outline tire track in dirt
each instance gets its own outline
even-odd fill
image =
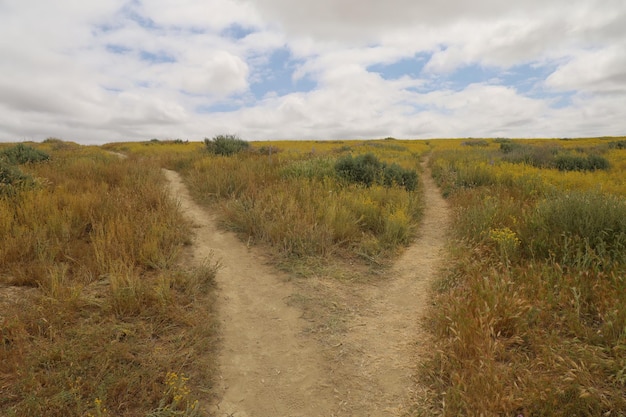
[[[216,277],[218,288],[217,310],[221,324],[221,346],[219,358],[220,368],[216,394],[218,398],[212,409],[216,416],[246,417],[315,416],[331,416],[334,399],[325,376],[322,358],[315,340],[307,339],[303,334],[304,323],[300,316],[300,311],[287,305],[287,300],[295,291],[286,278],[264,263],[264,258],[254,250],[247,249],[233,234],[218,230],[213,216],[193,202],[177,172],[165,170],[172,193],[180,202],[182,212],[196,224],[196,235],[193,246],[193,258],[199,263],[213,252],[222,265]]]

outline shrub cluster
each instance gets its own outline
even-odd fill
[[[586,266],[590,261],[597,265],[611,265],[616,262],[626,263],[626,202],[619,197],[585,192],[572,192],[542,201],[528,220],[527,241],[532,253],[536,256],[555,258],[561,265]]]
[[[17,187],[30,181],[31,181],[31,177],[21,172],[18,168],[7,163],[0,159],[0,196],[2,195],[11,194],[15,189]]]
[[[44,152],[23,144],[16,144],[18,145],[2,150],[0,153],[0,159],[3,159],[10,164],[17,165],[28,163],[34,163],[49,160],[49,155]]]
[[[363,184],[368,187],[377,184],[389,187],[395,185],[402,186],[408,191],[412,191],[416,189],[417,185],[417,172],[405,169],[396,164],[389,164],[382,162],[372,153],[368,153],[354,157],[347,155],[339,159],[335,165],[335,170],[338,176],[350,182]]]
[[[489,143],[485,140],[469,140],[462,143],[463,146],[480,147],[485,147],[489,146]]]
[[[245,150],[249,148],[249,143],[235,135],[217,135],[211,139],[205,138],[204,142],[208,151],[212,154],[218,155],[229,156]]]
[[[585,171],[606,170],[610,168],[609,161],[604,157],[595,153],[586,154],[584,148],[575,153],[562,151],[559,147],[549,146],[535,146],[525,145],[514,142],[500,142],[500,151],[505,154],[504,160],[513,163],[524,163],[539,168],[553,168],[562,171]]]
[[[558,154],[554,160],[554,166],[561,171],[586,171],[605,170],[609,169],[610,165],[607,159],[597,154],[584,155],[568,154]]]
[[[621,140],[619,141],[614,141],[609,143],[608,145],[610,149],[626,149],[626,140]]]
[[[45,161],[49,159],[49,155],[42,151],[36,149],[32,147],[21,144],[3,149],[0,153],[0,195],[11,195],[19,188],[29,184],[33,185],[33,180],[31,176],[22,172],[16,165]]]
[[[496,155],[480,149],[453,149],[437,152],[432,156],[433,172],[441,184],[450,185],[450,201],[454,206],[456,239],[452,243],[456,260],[445,268],[431,322],[437,338],[434,359],[426,368],[433,384],[441,394],[437,401],[443,405],[441,415],[518,415],[567,416],[626,415],[624,347],[626,335],[626,282],[623,278],[626,267],[626,206],[623,184],[623,154],[609,153],[614,167],[610,172],[563,173],[555,170],[595,170],[604,168],[601,152],[605,146],[588,146],[559,146],[548,140],[540,146],[500,140],[502,159],[514,157],[536,167],[494,163]],[[553,168],[540,171],[536,166]]]

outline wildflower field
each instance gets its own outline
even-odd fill
[[[244,244],[263,247],[277,267],[298,275],[333,274],[339,279],[387,279],[392,261],[415,238],[423,211],[422,178],[424,161],[455,212],[448,253],[433,290],[433,306],[425,324],[436,344],[416,383],[429,386],[429,404],[416,404],[410,415],[626,416],[626,138],[525,140],[495,139],[284,141],[233,143],[218,137],[204,143],[179,140],[115,143],[93,148],[51,138],[43,143],[0,144],[0,416],[201,416],[212,393],[219,330],[214,319],[212,282],[219,265],[211,259],[193,267],[184,267],[184,248],[192,242],[193,231],[168,193],[161,167],[179,171],[196,200],[214,211],[223,227],[236,232]]]
[[[210,261],[192,268],[178,267],[180,249],[191,241],[191,229],[166,191],[159,167],[146,163],[140,164],[112,155],[97,147],[86,147],[56,139],[40,144],[1,145],[0,154],[0,416],[138,416],[193,415],[194,403],[189,391],[172,392],[183,383],[171,376],[192,375],[195,383],[209,386],[214,365],[210,356],[216,338],[211,306],[211,283],[215,273],[215,264]]]
[[[516,140],[459,141],[435,147],[430,161],[434,176],[454,208],[454,236],[450,250],[453,261],[443,272],[437,288],[438,295],[428,323],[436,338],[436,353],[424,370],[435,395],[432,406],[444,415],[601,416],[626,415],[626,151],[624,137],[580,140]]]
[[[416,141],[381,140],[377,141],[296,141],[253,142],[248,150],[230,155],[208,155],[206,146],[196,143],[166,142],[131,143],[106,145],[109,149],[128,153],[132,158],[153,159],[156,163],[179,171],[197,200],[219,208],[221,221],[226,227],[239,233],[244,241],[264,244],[270,247],[278,262],[291,270],[298,268],[304,273],[320,263],[354,261],[360,261],[373,266],[386,264],[392,255],[409,242],[414,234],[422,211],[419,179],[421,155],[429,150],[427,143]]]

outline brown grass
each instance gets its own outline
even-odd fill
[[[497,150],[446,151],[433,156],[434,171],[456,209],[455,228],[456,238],[451,244],[452,260],[443,272],[429,325],[436,338],[436,352],[423,371],[432,388],[436,413],[446,416],[471,415],[498,416],[609,416],[626,414],[626,354],[626,308],[625,266],[623,252],[626,235],[626,204],[621,191],[614,195],[599,192],[593,178],[623,178],[622,162],[626,154],[612,153],[612,171],[570,177],[569,188],[554,188],[554,183],[565,184],[561,175],[548,170],[527,176],[528,167],[499,164]]]
[[[212,319],[212,281],[217,267],[212,260],[196,269],[183,269],[177,265],[181,248],[191,240],[191,228],[165,190],[163,177],[158,167],[148,161],[122,160],[98,149],[52,141],[38,146],[51,154],[51,161],[21,166],[22,170],[36,178],[36,186],[0,198],[0,282],[0,414],[10,416],[68,416],[109,415],[113,416],[176,415],[201,415],[200,406],[193,399],[207,396],[198,389],[210,387],[214,365],[215,325]]]

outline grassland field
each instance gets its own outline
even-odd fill
[[[223,227],[237,233],[245,243],[264,247],[277,267],[305,279],[314,274],[335,274],[339,280],[356,273],[383,281],[389,264],[415,237],[424,208],[420,181],[412,185],[410,172],[422,176],[420,161],[427,157],[434,178],[455,212],[447,261],[433,289],[433,307],[425,323],[435,344],[417,382],[429,386],[429,404],[414,404],[410,415],[477,416],[625,416],[626,408],[626,138],[550,139],[471,139],[291,141],[251,142],[245,150],[229,156],[211,154],[206,143],[162,140],[84,146],[52,138],[40,143],[0,144],[0,416],[206,416],[203,404],[214,383],[219,332],[213,304],[218,260],[209,258],[194,266],[184,260],[185,247],[192,243],[193,230],[166,189],[162,167],[180,172],[195,200],[217,212]]]

